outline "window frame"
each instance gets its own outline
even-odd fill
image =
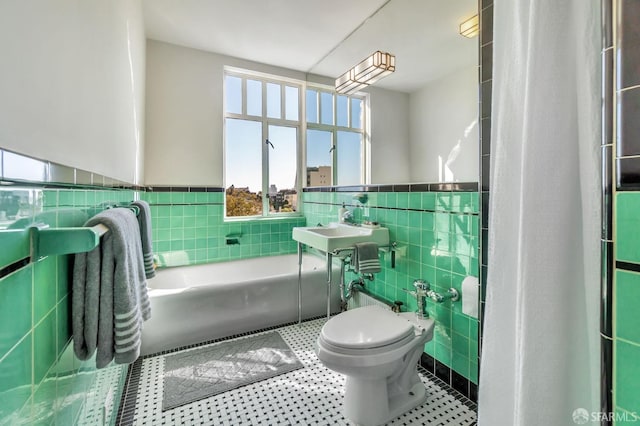
[[[308,122],[305,114],[305,136],[304,146],[306,155],[306,145],[307,147],[306,134],[306,130],[316,130],[328,132],[331,134],[332,153],[331,157],[332,161],[332,173],[331,186],[344,186],[365,185],[370,182],[369,159],[370,146],[369,133],[369,98],[368,94],[360,92],[349,95],[337,93],[333,87],[307,82],[305,89],[304,101],[306,106],[306,90],[315,90],[318,94],[316,101],[316,109],[318,112],[318,122],[314,123]],[[337,183],[338,177],[338,133],[341,132],[359,133],[361,136],[361,158],[360,183],[341,184]],[[322,124],[321,99],[321,93],[328,93],[332,95],[333,124]],[[341,126],[337,124],[338,112],[338,96],[343,96],[347,98],[347,126]],[[362,102],[361,128],[357,128],[351,127],[353,123],[351,100],[358,99]],[[305,154],[304,163],[304,170],[306,176],[307,159]]]
[[[331,132],[333,149],[332,154],[332,179],[331,186],[337,186],[337,136],[339,131],[343,131],[361,134],[361,159],[360,184],[353,185],[366,185],[370,180],[370,132],[369,121],[370,113],[369,94],[361,92],[350,95],[341,95],[331,86],[224,65],[223,73],[222,120],[223,142],[223,183],[225,192],[224,205],[224,221],[254,220],[263,218],[298,217],[303,215],[303,202],[302,198],[303,188],[307,188],[307,130],[311,129]],[[226,199],[227,181],[227,144],[226,123],[227,119],[249,120],[261,123],[263,140],[268,137],[270,125],[296,128],[297,135],[296,176],[295,188],[297,196],[297,210],[293,212],[270,212],[268,192],[269,188],[269,146],[266,142],[262,143],[261,159],[262,175],[262,213],[257,215],[237,216],[228,216]],[[262,116],[251,115],[247,114],[247,80],[262,81]],[[226,77],[231,76],[241,78],[241,92],[242,108],[240,113],[227,112],[227,90]],[[267,117],[267,83],[280,84],[280,118]],[[298,88],[298,120],[290,120],[286,118],[286,86]],[[333,125],[321,124],[320,100],[320,92],[332,94]],[[308,89],[318,91],[318,123],[307,123],[306,93]],[[348,127],[337,126],[337,108],[338,96],[347,96],[348,114]],[[351,101],[354,97],[362,101],[361,129],[349,127],[352,123],[351,110]]]

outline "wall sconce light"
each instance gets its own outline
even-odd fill
[[[335,80],[336,92],[344,94],[352,94],[377,81],[395,71],[395,56],[389,53],[377,51],[370,56],[359,63]]]
[[[468,38],[472,38],[479,34],[479,18],[477,14],[472,17],[466,20],[459,25],[459,31],[460,35]]]

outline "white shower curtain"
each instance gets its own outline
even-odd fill
[[[571,425],[574,411],[581,408],[590,413],[599,411],[599,258],[600,194],[599,167],[600,123],[600,0],[494,0],[494,46],[488,278],[479,390],[479,426]]]

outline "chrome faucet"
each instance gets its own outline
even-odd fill
[[[415,290],[411,291],[407,289],[401,289],[404,291],[416,297],[417,305],[416,316],[420,319],[425,319],[430,317],[426,309],[426,298],[429,297],[430,287],[429,283],[421,279],[416,279],[413,284]]]
[[[343,213],[342,218],[342,222],[354,225],[356,224],[354,215],[353,214],[351,211],[347,210],[347,211]]]

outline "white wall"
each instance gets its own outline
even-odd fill
[[[367,90],[370,94],[371,114],[371,184],[406,183],[410,181],[410,110],[409,95],[405,93],[371,87]]]
[[[223,186],[223,74],[225,65],[292,78],[326,84],[332,80],[317,76],[308,76],[303,73],[156,41],[147,40],[147,63],[145,181],[145,185],[208,186]],[[402,130],[408,128],[408,95],[382,90],[372,90],[371,102],[374,112],[378,104],[384,105],[384,111],[372,114],[374,122],[372,144],[373,182],[383,182],[385,178],[395,182],[407,181],[408,175],[408,130]],[[404,163],[397,168],[378,166],[397,162]],[[389,140],[395,140],[396,147],[389,144]]]
[[[85,1],[75,0],[53,0],[49,1],[4,1],[0,3],[0,135],[0,147],[39,158],[98,173],[130,183],[139,183],[142,175],[144,130],[144,86],[145,38],[140,1],[136,0]]]
[[[223,186],[223,74],[225,65],[248,69],[298,79],[304,79],[303,73],[246,61],[239,59],[151,40],[147,40],[146,132],[147,136],[145,156],[145,185],[206,186]]]
[[[478,94],[478,69],[474,66],[459,71],[429,84],[410,95],[410,181],[415,182],[477,182],[479,177]]]

